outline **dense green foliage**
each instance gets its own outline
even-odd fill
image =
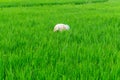
[[[52,6],[26,7],[2,8],[0,8],[0,80],[62,80],[60,79],[67,80],[120,80],[120,9],[120,5],[119,1],[115,2],[110,1],[105,3],[99,3],[80,5],[56,5]],[[54,33],[53,30],[55,23],[65,23],[70,25],[71,29],[65,32],[60,32]]]
[[[57,2],[61,2],[59,3],[64,2],[82,2],[95,1],[107,1],[105,0],[0,0],[0,2],[39,2],[44,3]]]
[[[6,7],[18,7],[23,6],[21,7],[28,6],[38,6],[42,5],[40,6],[47,5],[54,5],[58,4],[56,5],[60,4],[58,5],[65,4],[79,4],[90,3],[101,2],[105,2],[109,0],[1,0],[0,2],[0,6],[1,8]]]

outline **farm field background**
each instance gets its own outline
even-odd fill
[[[34,2],[38,3],[36,2],[43,3],[49,3],[54,2],[52,3],[58,2],[62,3],[63,2],[83,2],[96,1],[100,2],[101,1],[108,1],[106,0],[1,0],[0,2]]]
[[[5,7],[7,3],[7,5],[14,5],[15,0],[0,1],[0,6],[3,5],[0,9],[0,80],[120,80],[120,0],[110,0],[105,2],[99,3],[100,2],[95,3],[81,4],[76,5],[74,4],[54,5],[50,5],[38,6],[34,5],[30,7],[25,6],[9,7]],[[65,23],[70,25],[71,29],[66,32],[61,32],[53,33],[53,29],[56,23]],[[49,3],[48,1],[58,1],[56,0],[43,0]],[[38,0],[30,0],[37,3]],[[23,3],[23,0],[17,0]],[[69,1],[67,0],[58,0],[61,1]],[[79,0],[84,2],[86,0]],[[72,1],[78,1],[74,0]],[[98,1],[100,0],[95,0]]]
[[[109,0],[2,0],[0,1],[0,5],[1,9],[3,7],[18,7],[22,6],[23,7],[28,6],[26,7],[30,6],[29,7],[35,6],[39,6],[42,5],[40,6],[47,5],[58,5],[71,4],[82,4],[87,3],[91,3],[95,2],[93,3],[100,2],[104,2]]]

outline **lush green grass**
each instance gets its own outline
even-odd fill
[[[0,2],[0,6],[1,8],[6,7],[19,7],[23,6],[21,7],[28,6],[26,7],[33,6],[39,6],[42,5],[40,6],[47,5],[56,5],[60,4],[58,5],[71,4],[78,4],[91,3],[101,2],[105,2],[109,0],[1,0]]]
[[[39,2],[44,3],[57,2],[81,2],[94,1],[107,1],[105,0],[0,0],[0,2]]]
[[[1,77],[0,75],[0,80],[45,80],[57,80],[61,79],[66,80],[104,80],[120,80],[120,10],[119,12],[120,7],[119,2],[112,2],[110,1],[105,3],[88,4],[82,5],[64,5],[60,6],[60,5],[53,6],[25,7],[4,8],[0,8],[0,71]],[[71,29],[67,32],[60,32],[54,33],[53,28],[56,23],[66,23],[70,25]]]

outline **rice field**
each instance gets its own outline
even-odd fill
[[[62,3],[62,1],[66,1],[67,3],[61,5],[57,4],[53,5],[46,5],[40,6],[42,5],[24,6],[14,6],[10,7],[6,5],[13,5],[18,1],[14,0],[1,0],[0,3],[0,18],[0,80],[120,80],[120,0],[113,1],[115,0],[111,0],[104,2],[91,3],[81,4],[67,4],[70,0],[58,0]],[[64,23],[70,25],[70,30],[62,32],[53,32],[53,27],[58,23]],[[22,0],[18,0],[21,4],[21,2],[27,5],[30,1],[26,0],[26,3]],[[48,1],[58,1],[56,0],[43,0],[48,3],[52,3]],[[83,2],[86,1],[91,1],[89,0],[79,0]],[[38,0],[30,0],[33,1],[37,3]],[[71,0],[71,1],[78,1],[76,0]]]
[[[55,2],[53,3],[57,2],[61,2],[59,3],[66,2],[83,2],[96,1],[100,2],[101,1],[108,1],[106,0],[40,0],[42,1],[38,0],[1,0],[0,2],[9,2],[7,3],[12,2],[34,2],[38,3],[36,2],[43,3],[48,3]]]

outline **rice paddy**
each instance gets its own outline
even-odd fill
[[[103,2],[94,2],[82,4],[71,4],[71,2],[76,3],[73,1],[78,1],[77,3],[80,3],[79,0],[58,0],[61,2],[55,2],[57,0],[46,0],[39,2],[38,0],[33,0],[24,2],[23,0],[10,0],[6,1],[2,0],[0,2],[0,80],[120,80],[120,0],[111,0]],[[62,23],[69,24],[71,30],[62,32],[53,32],[53,27],[58,23]],[[45,3],[53,4],[51,3],[58,3],[53,5],[44,5]],[[32,6],[24,6],[24,5],[34,4]],[[41,2],[43,5],[35,5],[37,3],[41,4]],[[85,0],[80,0],[81,2],[85,2]],[[49,1],[54,1],[50,3]],[[60,4],[65,2],[65,4]],[[92,0],[90,1],[96,1]]]

